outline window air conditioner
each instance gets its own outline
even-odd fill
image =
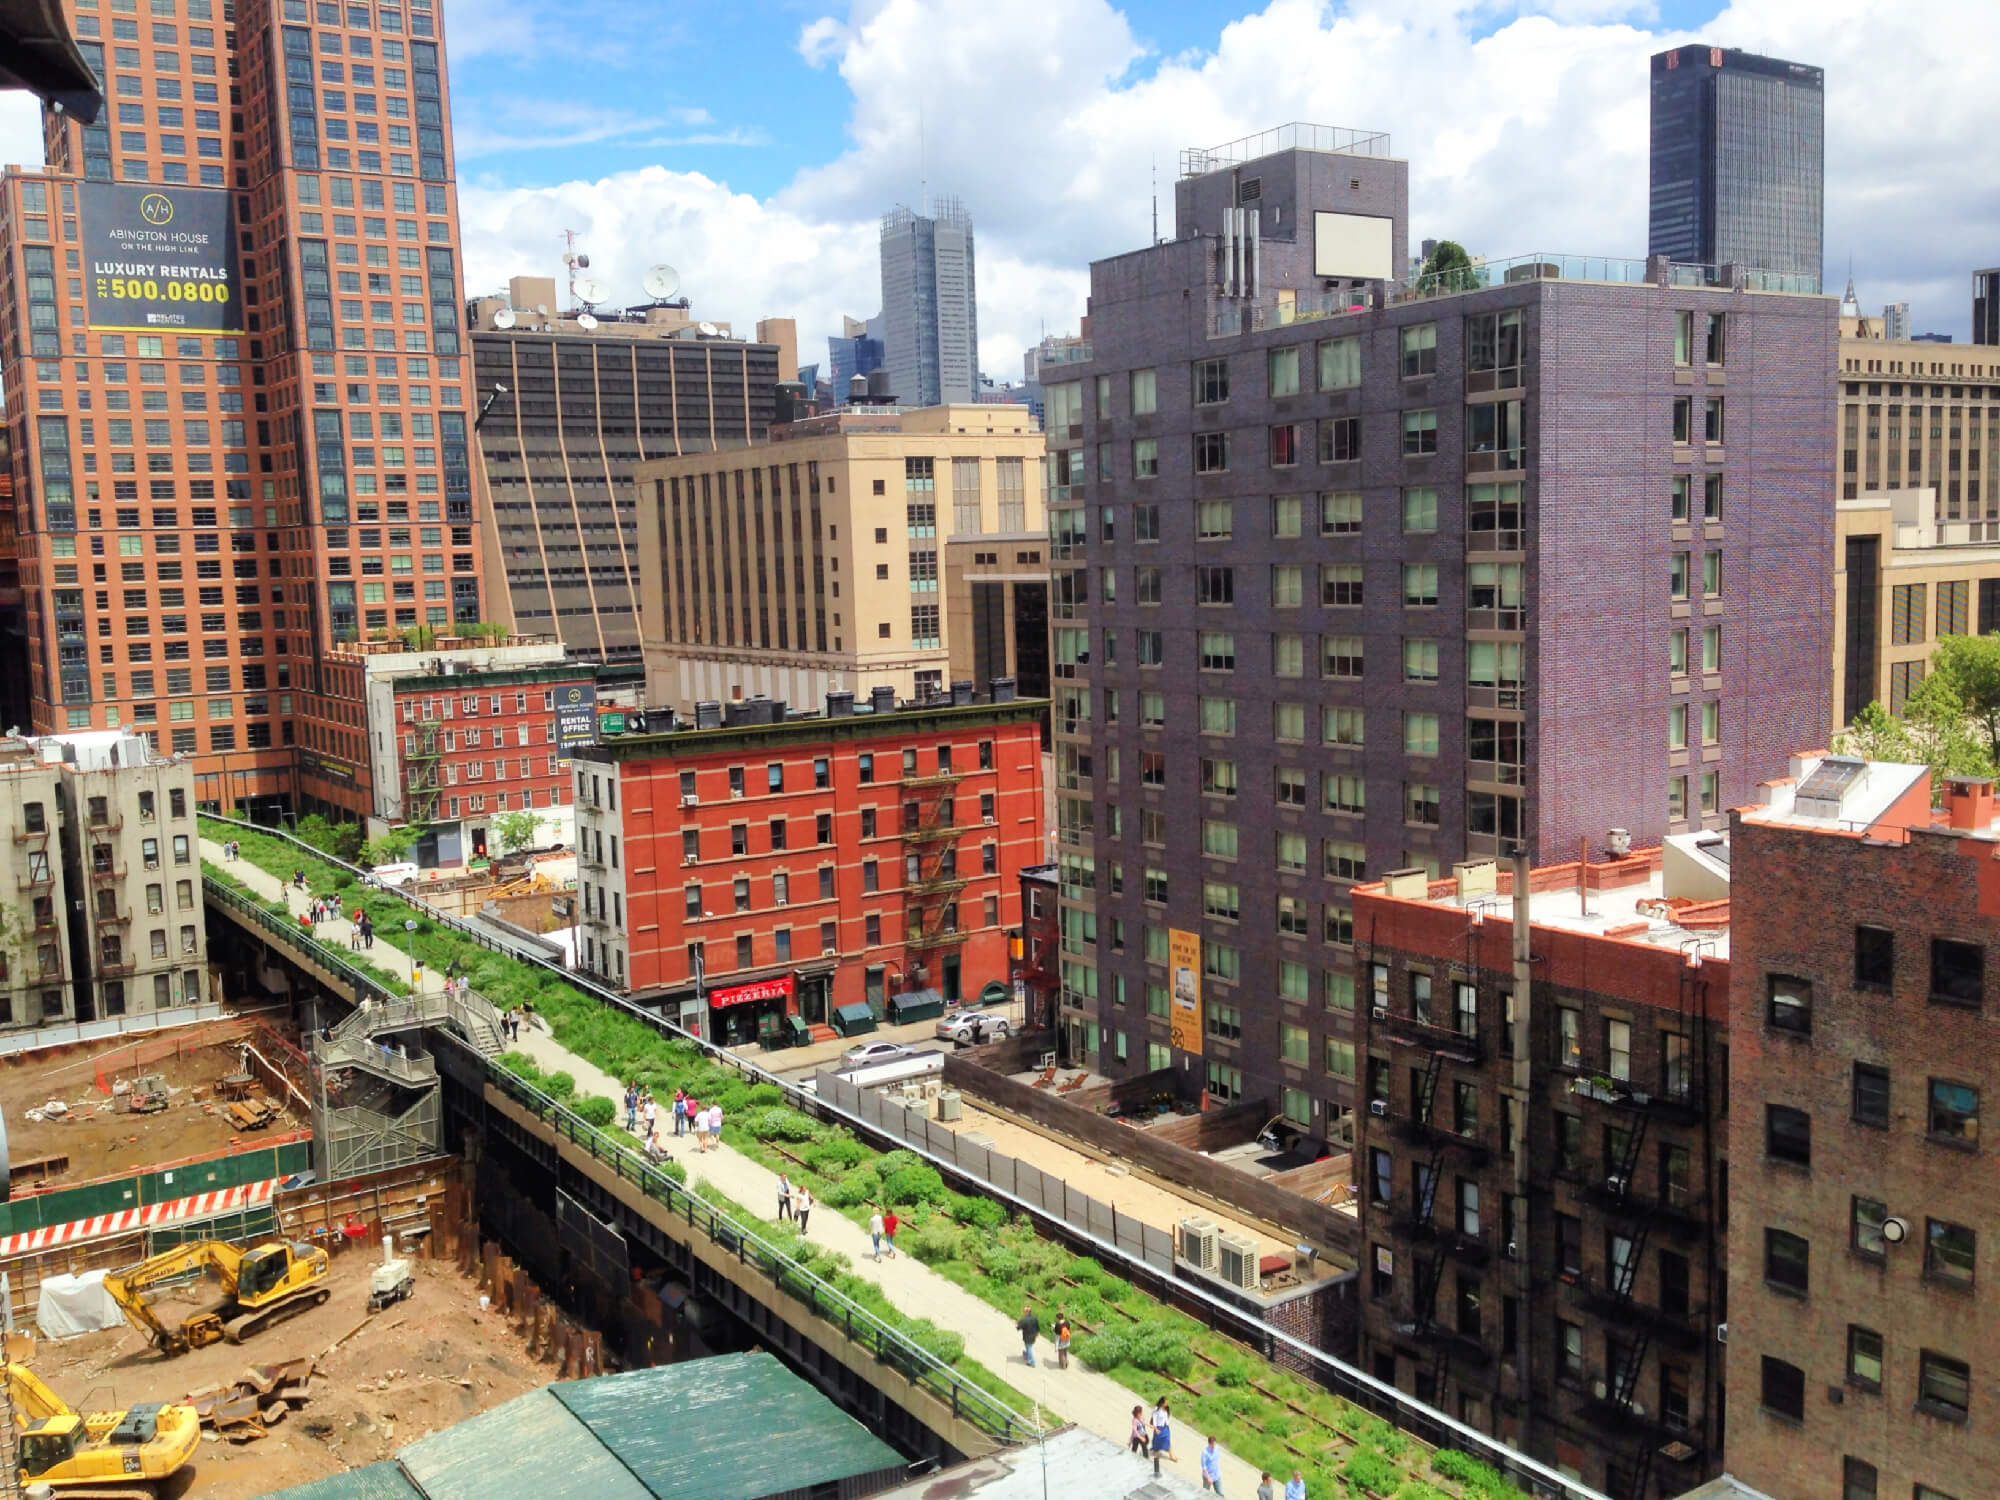
[[[1622,1194],[1626,1188],[1626,1181],[1622,1176],[1612,1175],[1607,1177],[1605,1186],[1607,1191],[1616,1194]]]
[[[684,808],[695,807],[699,805],[699,795],[691,794],[681,796],[680,805]]]
[[[1372,1006],[1371,1011],[1371,1018],[1378,1022],[1386,1022],[1389,1015],[1388,1009],[1383,1006]]]
[[[1384,1099],[1374,1099],[1369,1101],[1370,1114],[1377,1117],[1386,1117],[1388,1113],[1388,1101]]]

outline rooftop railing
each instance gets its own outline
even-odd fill
[[[1183,149],[1180,153],[1180,176],[1198,176],[1265,157],[1287,149],[1388,158],[1391,153],[1389,133],[1300,122],[1291,122],[1212,147]]]

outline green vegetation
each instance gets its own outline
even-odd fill
[[[1419,285],[1422,290],[1445,292],[1471,290],[1480,285],[1478,274],[1469,255],[1459,243],[1449,240],[1439,240],[1420,271]]]
[[[1835,743],[1835,750],[1869,759],[1927,764],[1939,775],[1991,776],[2000,770],[2000,635],[1939,637],[1926,676],[1905,702],[1900,718],[1876,702],[1868,704]]]
[[[865,1226],[873,1206],[893,1207],[903,1221],[898,1247],[983,1301],[1010,1323],[1026,1304],[1038,1309],[1046,1332],[1060,1309],[1077,1325],[1073,1353],[1149,1403],[1163,1393],[1244,1462],[1283,1476],[1301,1467],[1314,1500],[1374,1493],[1403,1500],[1430,1500],[1429,1490],[1483,1500],[1518,1500],[1519,1492],[1487,1466],[1460,1454],[1429,1450],[1381,1420],[1162,1303],[1095,1261],[1043,1237],[994,1199],[956,1192],[914,1151],[878,1151],[841,1125],[822,1123],[783,1103],[784,1093],[771,1084],[753,1084],[688,1042],[668,1037],[535,966],[495,953],[418,915],[417,948],[429,965],[456,960],[477,991],[503,1010],[529,1003],[562,1047],[617,1079],[637,1081],[663,1096],[680,1087],[725,1109],[724,1138],[745,1155],[810,1187],[822,1206]],[[840,1290],[944,1356],[950,1351],[961,1374],[1023,1413],[1033,1410],[1027,1398],[962,1355],[962,1340],[944,1329],[923,1331],[831,1252],[701,1186],[702,1197],[739,1218]],[[413,909],[388,892],[364,890],[352,877],[272,837],[215,826],[211,834],[240,838],[245,858],[283,877],[304,863],[312,889],[340,892],[345,909],[361,904],[374,914],[379,941],[407,942],[400,925]],[[575,1082],[565,1073],[544,1076],[528,1056],[510,1051],[497,1064],[550,1093],[574,1098]],[[636,1150],[638,1143],[615,1126],[616,1104],[586,1098],[577,1107],[593,1126],[604,1105],[613,1111],[597,1133],[609,1143]],[[684,1181],[686,1172],[674,1162],[661,1168]],[[1191,1400],[1173,1381],[1184,1381],[1199,1393]]]
[[[510,852],[531,847],[535,842],[540,824],[539,818],[531,809],[522,809],[499,813],[492,818],[489,825],[502,852]]]
[[[358,857],[363,846],[363,830],[359,823],[334,823],[315,813],[299,821],[293,833],[302,841],[340,860],[351,863]]]

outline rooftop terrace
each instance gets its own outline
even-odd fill
[[[1298,150],[1389,158],[1391,154],[1389,133],[1293,121],[1213,147],[1183,148],[1180,154],[1180,174],[1183,178],[1204,175],[1289,150]]]

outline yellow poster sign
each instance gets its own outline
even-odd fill
[[[1169,963],[1171,975],[1170,1040],[1173,1048],[1198,1054],[1202,1053],[1204,1032],[1201,992],[1201,939],[1198,933],[1175,929],[1169,929]]]

